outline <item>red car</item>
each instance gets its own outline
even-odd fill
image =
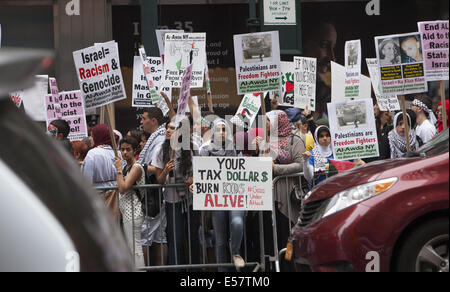
[[[336,271],[362,272],[373,271],[449,272],[449,131],[447,130],[413,154],[409,153],[406,158],[374,162],[362,167],[333,177],[315,187],[304,202],[299,222],[293,230],[294,260],[297,271],[331,272]]]

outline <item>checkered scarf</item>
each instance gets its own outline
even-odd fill
[[[421,107],[425,113],[426,112],[429,115],[430,121],[432,125],[436,125],[437,123],[437,119],[435,115],[432,110],[431,110],[422,102],[416,99],[411,103],[414,105],[418,107]]]

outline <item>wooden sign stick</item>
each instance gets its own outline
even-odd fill
[[[410,127],[409,121],[407,117],[406,104],[405,96],[403,95],[399,95],[398,97],[401,103],[402,110],[403,114],[403,119],[405,126],[406,144],[407,148],[407,152],[411,152],[410,135],[409,137]]]
[[[109,130],[111,138],[111,140],[115,157],[120,157],[118,156],[117,145],[114,133],[112,127],[111,121],[110,112],[107,105],[106,107],[105,105],[105,109],[106,113],[105,114]]]
[[[440,81],[440,91],[442,106],[442,118],[443,128],[445,131],[448,127],[447,122],[449,117],[447,115],[446,105],[445,86],[445,81]]]
[[[262,114],[262,119],[263,126],[264,138],[267,143],[269,141],[268,138],[267,120],[266,113],[265,101],[264,98],[265,98],[264,93],[260,93],[261,104]],[[260,150],[260,155],[261,153],[261,148]],[[262,156],[261,154],[260,156]]]

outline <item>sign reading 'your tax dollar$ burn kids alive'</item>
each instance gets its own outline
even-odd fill
[[[271,211],[273,207],[272,182],[272,161],[270,157],[253,158],[227,157],[194,157],[194,210],[232,210]]]

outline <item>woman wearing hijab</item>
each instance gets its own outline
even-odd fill
[[[216,242],[215,247],[217,263],[227,263],[227,247],[228,241],[227,228],[230,223],[231,226],[231,240],[233,261],[237,269],[243,268],[245,266],[245,262],[240,255],[240,250],[243,237],[245,211],[212,211],[212,219]],[[200,151],[200,156],[211,157],[236,157],[237,154],[234,148],[233,137],[231,128],[225,120],[221,119],[217,119],[212,126],[212,136],[210,141],[203,145]],[[219,268],[219,272],[226,272],[225,268]]]
[[[313,151],[303,153],[304,175],[309,184],[309,188],[312,189],[312,187],[326,180],[327,176],[326,174],[320,175],[316,178],[315,175],[327,172],[329,171],[330,160],[334,160],[334,156],[333,152],[331,134],[329,127],[322,125],[317,127],[314,136],[316,142]],[[356,166],[361,166],[366,164],[362,159],[356,159],[350,162],[356,163]]]
[[[116,182],[118,173],[114,165],[115,156],[108,126],[104,124],[96,125],[92,130],[92,135],[94,142],[94,148],[88,152],[82,166],[82,172],[95,188],[104,187],[115,187],[117,186]],[[116,203],[117,192],[113,191],[103,192],[100,194],[105,200],[107,205],[111,208],[117,219],[119,215]],[[115,139],[117,139],[118,135],[115,135]]]
[[[405,120],[402,112],[400,112],[395,115],[394,120],[394,127],[392,131],[387,136],[383,137],[380,150],[380,156],[382,159],[399,158],[403,156],[407,153],[407,149],[406,130]],[[421,146],[421,142],[420,138],[416,136],[416,132],[414,131],[415,123],[415,117],[413,118],[410,116],[415,114],[409,109],[407,114],[406,114],[408,121],[411,126],[409,132],[410,139],[411,151],[415,151]]]
[[[262,155],[269,155],[273,161],[273,176],[275,177],[291,175],[302,172],[303,168],[301,154],[306,151],[305,146],[306,141],[304,141],[298,136],[293,134],[292,127],[287,115],[284,111],[277,110],[267,113],[268,147],[261,146],[261,149],[267,148],[266,153]],[[277,223],[278,250],[285,248],[290,234],[290,226],[292,226],[297,222],[301,207],[300,205],[291,202],[291,193],[295,185],[299,184],[299,178],[292,178],[288,179],[280,179],[274,186],[274,200]],[[264,214],[265,226],[272,226],[271,219],[271,215]],[[256,142],[257,146],[257,152],[259,153],[259,145],[263,145],[264,139],[259,138]],[[271,235],[273,231],[267,230],[265,234]],[[270,154],[267,151],[270,150]]]
[[[319,126],[316,130],[314,136],[316,142],[313,150],[309,152],[305,152],[303,155],[305,159],[303,160],[304,168],[304,173],[305,177],[308,182],[311,190],[313,185],[317,185],[318,184],[326,179],[326,175],[319,176],[314,182],[314,174],[326,172],[329,168],[330,160],[334,159],[333,152],[331,145],[331,134],[330,129],[326,126]]]

